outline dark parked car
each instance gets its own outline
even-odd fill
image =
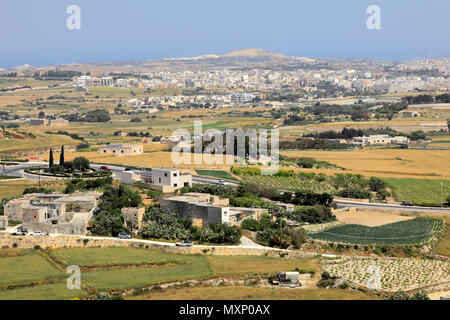
[[[134,169],[132,168],[128,167],[123,170],[125,171],[131,171]]]
[[[404,206],[413,206],[413,203],[407,200],[405,200],[401,202],[401,205]]]
[[[120,232],[117,236],[117,238],[122,239],[131,239],[131,235],[126,234],[128,233]]]
[[[183,240],[180,242],[176,243],[176,246],[183,247],[191,247],[193,246],[193,242],[189,240]]]

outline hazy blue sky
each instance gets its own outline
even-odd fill
[[[323,57],[365,57],[394,60],[450,57],[450,0],[444,0],[219,0],[166,0],[162,1],[144,0],[0,0],[0,67],[10,67],[23,64],[42,65],[73,62],[120,61],[156,59],[167,57],[193,56],[211,53],[222,54],[233,50],[247,48],[263,48],[294,56]],[[366,8],[373,3],[381,7],[382,30],[369,31],[366,26]],[[67,30],[66,25],[66,8],[73,3],[81,7],[81,30]]]

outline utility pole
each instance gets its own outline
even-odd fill
[[[40,188],[40,174],[41,170],[38,166],[39,170],[38,168],[38,185]],[[40,163],[40,152],[38,149],[38,163]]]
[[[348,189],[348,200],[350,200],[350,187],[351,179],[353,178],[349,177],[347,189]]]

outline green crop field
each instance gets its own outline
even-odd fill
[[[429,240],[434,234],[434,232],[440,228],[442,224],[442,220],[418,217],[412,220],[403,221],[375,227],[370,227],[351,224],[339,226],[310,235],[314,239],[335,242],[358,244],[393,245],[396,244],[420,244]]]
[[[58,270],[45,259],[36,252],[32,250],[22,250],[23,256],[7,257],[0,258],[0,287],[31,282],[48,279],[66,277],[66,275]]]
[[[184,256],[172,254],[167,254],[160,251],[154,250],[127,248],[73,248],[69,249],[65,248],[51,250],[51,255],[64,265],[76,265],[84,267],[108,265],[126,265],[135,264],[133,265],[150,264],[179,263],[190,262],[190,260]]]
[[[293,191],[299,190],[319,193],[330,192],[334,192],[335,190],[329,183],[325,182],[319,182],[315,180],[306,178],[294,177],[265,176],[255,176],[245,175],[245,181],[252,183],[259,184],[268,187],[280,190]]]
[[[229,173],[225,171],[207,170],[196,170],[197,174],[205,176],[215,177],[215,178],[231,180],[236,181],[240,181],[234,177]]]
[[[441,201],[445,203],[445,201],[450,195],[450,181],[448,180],[415,179],[405,178],[382,178],[388,183],[392,190],[394,196],[397,201],[409,200],[415,204],[422,205],[431,205],[433,206],[440,205]],[[442,183],[442,199],[441,196],[441,181]]]
[[[160,266],[141,268],[115,269],[103,271],[93,271],[84,273],[82,279],[88,284],[100,290],[117,289],[123,289],[147,286],[159,283],[174,281],[179,281],[191,279],[198,279],[210,277],[212,274],[205,257],[199,256],[186,256],[186,263],[178,265]]]
[[[87,297],[88,293],[82,289],[78,290],[77,289],[69,290],[66,285],[65,281],[55,284],[44,285],[31,287],[22,288],[11,290],[4,290],[0,291],[0,300],[34,300],[38,299],[43,300],[60,300],[77,299]]]

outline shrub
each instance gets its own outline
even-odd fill
[[[299,222],[303,223],[304,222],[316,224],[321,223],[331,222],[336,220],[336,217],[332,213],[330,208],[322,206],[317,205],[315,206],[310,206],[302,207],[298,209],[293,212],[287,212],[286,214],[289,219]]]
[[[300,249],[302,245],[306,242],[307,236],[307,235],[306,231],[302,228],[297,228],[290,231],[290,235],[293,244],[296,249]]]
[[[256,231],[259,230],[259,223],[257,220],[251,219],[246,219],[241,223],[241,227],[244,229],[252,231]]]

